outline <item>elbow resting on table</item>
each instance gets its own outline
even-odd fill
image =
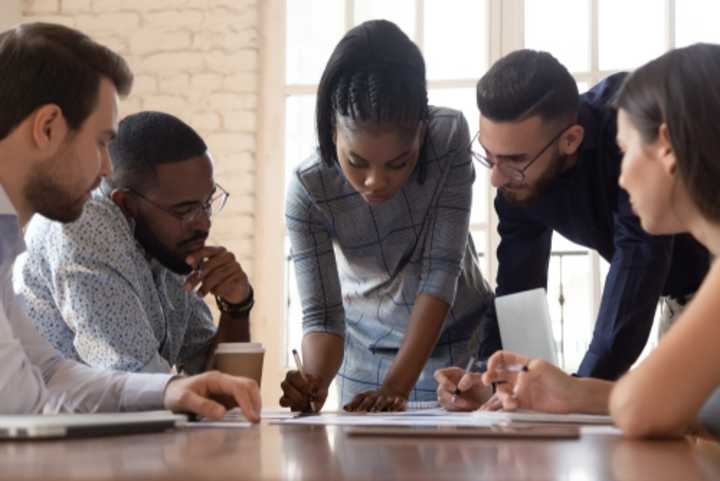
[[[657,398],[653,401],[645,399],[624,382],[620,381],[611,392],[609,403],[610,413],[616,426],[621,429],[626,437],[635,439],[642,438],[661,438],[682,436],[687,430],[688,424],[679,415],[667,415],[662,406],[658,404]]]

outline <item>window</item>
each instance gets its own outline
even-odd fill
[[[575,75],[581,93],[610,74],[635,68],[658,56],[668,49],[701,41],[720,42],[720,32],[702,19],[720,13],[720,4],[700,0],[678,1],[637,0],[630,2],[619,0],[524,0],[524,45],[528,48],[550,51]],[[598,255],[555,234],[549,275],[548,294],[560,358],[565,369],[573,372],[579,365],[592,337],[593,327],[608,266]],[[657,343],[657,328],[654,327],[645,354]]]
[[[261,129],[265,144],[268,178],[259,193],[261,203],[274,205],[270,220],[260,219],[273,227],[259,232],[260,244],[273,245],[272,237],[285,234],[281,207],[285,184],[295,166],[310,155],[316,143],[314,127],[314,105],[318,79],[333,48],[347,29],[367,19],[386,18],[396,23],[418,44],[426,59],[430,104],[449,106],[463,111],[474,134],[479,120],[473,93],[476,81],[493,61],[516,49],[525,47],[550,51],[569,68],[583,92],[610,73],[634,68],[673,47],[701,41],[720,42],[720,32],[704,19],[718,16],[720,5],[700,0],[636,0],[630,3],[619,0],[337,0],[270,0],[263,2],[266,29],[276,41],[268,52],[262,83],[267,86],[262,111],[271,111]],[[548,295],[563,366],[570,372],[577,368],[591,338],[608,264],[596,254],[555,234],[549,276]],[[273,342],[285,338],[285,348],[278,357],[285,366],[293,364],[287,355],[289,348],[301,345],[301,313],[286,239],[283,251],[264,255],[274,258],[285,252],[285,265],[274,269],[277,274],[257,276],[272,284],[259,287],[277,292],[276,285],[284,286],[283,296],[288,302],[282,311],[268,303],[262,318],[275,320]],[[494,285],[496,272],[497,222],[492,204],[495,192],[489,187],[488,172],[478,165],[470,227],[486,278]],[[277,183],[277,172],[285,173],[285,181]],[[282,103],[278,103],[278,90],[283,94]]]

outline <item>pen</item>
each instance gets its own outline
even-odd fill
[[[472,368],[475,363],[475,356],[471,356],[469,360],[465,369],[466,373],[470,372]],[[451,400],[452,403],[455,403],[457,396],[461,394],[459,387],[456,387]]]
[[[505,365],[500,365],[495,369],[499,371],[515,373],[526,372],[528,371],[528,366],[523,364],[517,363]],[[488,365],[486,361],[480,361],[474,364],[478,369],[478,373],[485,373],[488,369]]]
[[[515,364],[499,365],[496,370],[504,372],[518,373],[523,372],[528,372],[528,366],[524,364],[514,363]],[[472,368],[476,367],[478,373],[485,373],[488,369],[488,365],[487,361],[481,361],[475,362],[474,357],[471,357],[465,370],[467,373],[471,372]],[[454,403],[461,392],[457,386],[450,401]],[[493,385],[506,383],[508,381],[495,381]]]
[[[305,382],[309,384],[309,381],[304,371],[302,363],[298,353],[296,349],[292,349],[292,354],[297,368],[300,375]],[[317,411],[315,403],[312,399],[312,395],[311,397],[310,405],[313,412],[316,413]]]

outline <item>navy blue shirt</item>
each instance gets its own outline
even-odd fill
[[[652,236],[643,231],[638,218],[631,209],[628,195],[618,184],[622,156],[616,144],[616,114],[609,104],[626,74],[622,73],[609,77],[581,96],[579,123],[586,129],[576,164],[562,173],[534,200],[527,204],[512,204],[499,192],[494,202],[499,219],[498,231],[501,238],[497,253],[499,264],[496,294],[502,295],[540,287],[546,288],[552,233],[556,231],[576,243],[596,250],[610,265],[591,344],[578,370],[578,375],[614,380],[628,370],[638,357],[647,342],[659,296],[681,298],[696,291],[709,267],[709,252],[688,235]]]

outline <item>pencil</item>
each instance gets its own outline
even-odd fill
[[[304,371],[302,363],[299,355],[296,349],[292,349],[292,354],[297,368],[299,373],[304,381],[309,384],[309,381]],[[310,404],[311,410],[312,408],[313,413],[317,413],[317,410],[315,402],[313,399],[313,396],[311,396]]]
[[[475,356],[471,356],[469,360],[465,369],[466,374],[471,371],[472,368],[475,363]],[[456,387],[455,391],[453,393],[453,397],[452,401],[454,402],[456,397],[457,396],[461,394],[459,387]]]

